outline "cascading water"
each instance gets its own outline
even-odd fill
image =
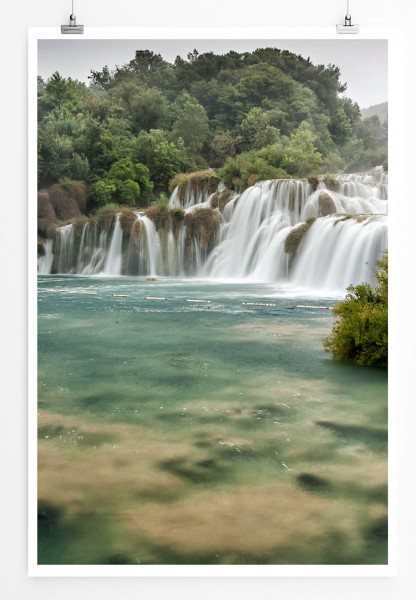
[[[53,240],[49,239],[45,241],[44,246],[44,254],[38,258],[38,274],[41,275],[49,274],[51,270],[54,258],[53,253]]]
[[[62,273],[115,275],[194,276],[218,279],[247,279],[255,281],[279,283],[297,288],[330,292],[344,290],[348,285],[366,281],[373,282],[376,264],[387,247],[387,175],[380,171],[369,174],[338,175],[324,178],[314,190],[308,180],[277,180],[260,182],[239,195],[228,193],[220,212],[218,195],[224,192],[223,186],[216,194],[198,191],[189,184],[183,195],[176,188],[171,197],[162,222],[143,213],[131,214],[132,221],[126,221],[124,212],[109,218],[105,226],[99,221],[85,223],[81,229],[68,224],[59,229],[53,247],[50,239],[46,243],[44,256],[39,259],[39,272],[44,274],[52,271]],[[208,214],[217,218],[217,232],[208,244],[205,234],[208,226],[204,219]],[[300,227],[300,240],[293,252],[289,253],[285,244],[294,227]]]
[[[290,276],[290,282],[297,288],[313,289],[330,292],[343,292],[351,284],[355,284],[366,281],[372,284],[375,282],[375,267],[387,247],[387,224],[385,216],[381,215],[360,216],[356,218],[347,217],[337,216],[329,216],[316,220],[305,237],[302,248],[295,259]]]
[[[186,186],[183,196],[183,200],[181,200],[180,187],[176,187],[172,193],[169,200],[168,207],[172,209],[179,208],[189,209],[194,206],[207,203],[211,194],[203,185],[201,188],[197,187],[195,188],[191,181],[189,181]]]
[[[122,250],[123,232],[121,227],[119,215],[117,215],[116,221],[111,241],[106,260],[104,265],[103,274],[108,275],[121,275],[122,255]]]
[[[222,242],[212,253],[205,266],[205,272],[208,276],[221,279],[253,277],[265,281],[276,281],[282,274],[275,264],[285,262],[280,255],[283,250],[284,231],[289,232],[289,228],[299,222],[302,208],[312,190],[308,181],[284,180],[263,182],[248,189],[235,201],[228,226],[222,236]]]

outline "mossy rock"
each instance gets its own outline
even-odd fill
[[[153,204],[144,211],[147,217],[152,220],[157,230],[163,228],[168,229],[171,222],[171,217],[170,210],[166,206],[158,204]]]
[[[87,217],[83,216],[74,221],[73,223],[74,233],[75,237],[81,237],[84,230],[85,225],[89,224],[89,220]]]
[[[285,252],[293,257],[296,253],[298,249],[306,234],[316,219],[315,218],[311,218],[301,225],[297,226],[292,229],[288,235],[285,240],[284,247]]]
[[[137,220],[137,216],[135,212],[128,209],[126,209],[121,212],[120,217],[120,224],[122,229],[125,234],[129,235],[132,231],[133,227]]]
[[[234,196],[234,192],[230,189],[226,189],[220,192],[216,191],[211,198],[211,208],[216,209],[217,207],[222,214],[225,208],[228,203]]]
[[[344,222],[349,220],[353,220],[357,222],[357,223],[361,223],[366,221],[368,217],[368,215],[362,214],[355,214],[353,215],[348,214],[344,215],[340,215],[338,219],[335,221],[335,225],[341,222]]]
[[[332,191],[337,192],[340,190],[340,183],[337,179],[335,175],[330,174],[326,174],[325,176],[324,174],[323,181],[324,183],[327,188],[328,189]]]
[[[180,173],[174,176],[168,185],[171,192],[177,187],[179,188],[179,198],[183,201],[188,185],[195,192],[204,190],[209,193],[213,193],[217,189],[220,182],[220,178],[214,170],[208,169],[189,173]]]
[[[317,190],[320,183],[320,178],[314,175],[308,178],[308,181],[311,186],[313,191],[315,191]]]
[[[87,199],[86,201],[87,193],[87,187],[85,181],[73,181],[71,182],[74,198],[78,205],[79,209],[82,213],[86,213],[86,207]]]
[[[55,236],[57,228],[57,224],[53,220],[47,219],[38,219],[38,225],[37,223],[38,232],[38,236],[44,239],[53,239]]]
[[[38,193],[38,219],[46,219],[52,221],[56,221],[57,219],[56,213],[54,208],[49,198],[49,194],[47,190],[40,190]]]
[[[319,211],[321,216],[327,216],[336,213],[336,207],[333,198],[329,194],[325,192],[320,192],[318,200]]]
[[[54,184],[49,191],[49,199],[55,211],[57,218],[61,221],[69,221],[77,218],[81,216],[81,213],[73,191],[71,186],[64,184]]]
[[[211,249],[215,244],[220,222],[220,218],[218,214],[215,210],[208,208],[200,208],[185,215],[184,222],[187,228],[187,241],[191,243],[192,238],[198,238],[200,240],[201,248],[205,250]]]
[[[40,257],[44,256],[45,254],[45,241],[47,241],[39,236],[38,235],[37,244],[37,256]]]
[[[101,213],[95,217],[97,222],[100,229],[103,230],[109,231],[111,228],[116,217],[116,213]]]

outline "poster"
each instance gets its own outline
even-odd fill
[[[366,282],[383,297],[384,269],[377,266],[387,252],[387,40],[220,38],[153,37],[126,39],[38,39],[37,48],[37,123],[37,194],[38,357],[36,415],[37,534],[32,557],[40,573],[91,574],[241,574],[356,573],[381,573],[388,563],[387,508],[387,392],[385,345],[353,357],[367,367],[339,357],[331,331],[335,320],[331,308],[345,296],[348,286]],[[386,319],[385,306],[367,320],[368,327]]]

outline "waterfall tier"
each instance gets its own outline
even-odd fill
[[[153,206],[141,213],[126,210],[116,215],[103,215],[97,219],[59,227],[55,240],[46,240],[44,255],[39,260],[39,273],[44,274],[49,272],[107,276],[134,275],[171,276],[176,277],[194,276],[218,279],[247,279],[265,282],[282,282],[300,288],[332,291],[345,289],[348,285],[366,281],[373,282],[377,262],[387,249],[387,175],[379,172],[368,174],[339,175],[324,178],[318,184],[304,180],[277,180],[260,182],[237,196],[223,187],[213,194],[204,191],[196,193],[191,187],[180,194],[178,188],[173,192],[167,208]],[[296,246],[288,248],[288,235],[296,239]]]

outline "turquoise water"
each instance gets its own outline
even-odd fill
[[[335,362],[323,351],[322,340],[329,332],[333,321],[331,310],[293,307],[297,305],[332,306],[334,299],[291,298],[270,285],[128,278],[111,279],[50,276],[39,279],[38,373],[39,377],[39,563],[52,564],[138,564],[229,564],[386,563],[386,503],[387,389],[385,372]],[[149,301],[148,296],[167,299]]]

